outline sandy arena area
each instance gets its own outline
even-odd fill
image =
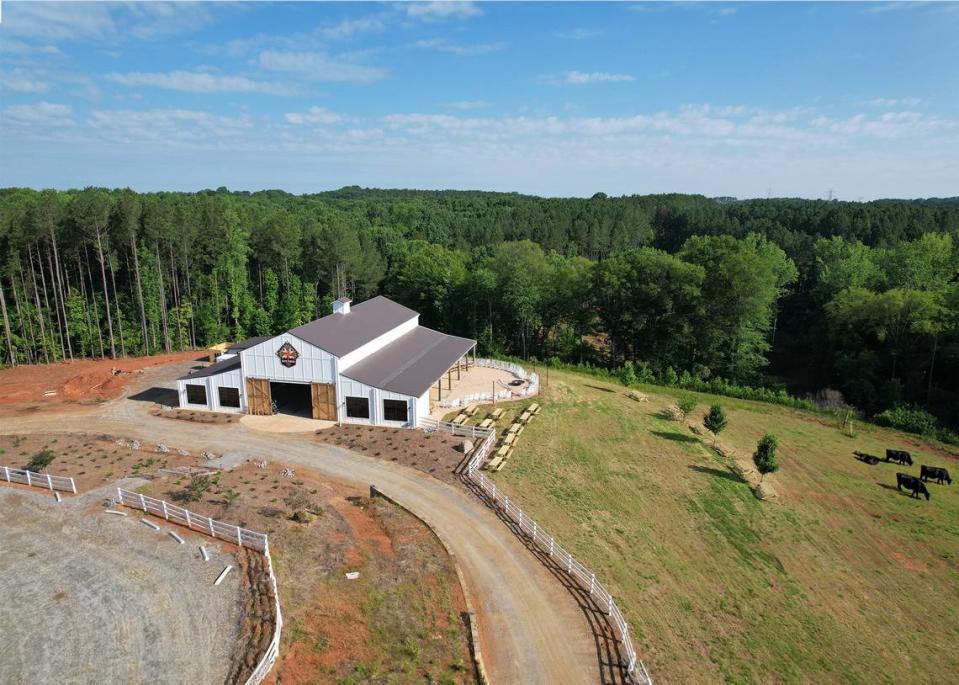
[[[446,402],[462,399],[468,395],[482,393],[491,393],[495,387],[496,392],[508,390],[517,394],[512,399],[520,398],[519,392],[528,386],[527,381],[513,387],[509,384],[517,379],[509,372],[493,368],[477,366],[461,373],[461,378],[457,382],[455,370],[452,376],[452,389],[447,389],[446,378],[443,379],[442,401]],[[438,419],[450,411],[450,407],[441,407],[437,402],[437,389],[434,383],[431,392],[431,417]]]
[[[225,565],[237,563],[232,554],[220,551],[213,540],[203,540],[212,557],[209,562],[202,561],[195,536],[182,545],[142,524],[134,511],[126,517],[103,514],[100,504],[108,489],[57,502],[47,493],[0,488],[0,590],[0,683],[222,683],[227,679],[241,621],[239,574],[232,571],[218,587],[212,584]]]

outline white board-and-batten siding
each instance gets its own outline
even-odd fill
[[[260,343],[241,352],[241,362],[244,375],[250,378],[267,379],[278,382],[321,383],[335,383],[337,360],[333,355],[288,333],[284,333]],[[289,342],[299,354],[295,366],[287,367],[280,362],[277,352],[283,344]]]
[[[183,408],[203,408],[215,411],[234,413],[245,413],[246,405],[245,389],[240,368],[232,371],[205,377],[178,380],[179,406]],[[219,387],[235,388],[239,391],[240,407],[233,407],[221,406],[219,398]],[[186,385],[202,385],[206,388],[207,403],[204,405],[187,402]]]
[[[400,426],[416,425],[420,398],[413,397],[369,386],[341,375],[338,390],[338,394],[340,418],[342,422],[347,423]],[[348,417],[346,413],[346,397],[360,397],[365,398],[369,401],[370,413],[370,419]],[[383,405],[383,400],[397,400],[406,402],[408,421],[386,421]],[[426,395],[428,407],[428,391]]]

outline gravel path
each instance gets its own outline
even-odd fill
[[[0,668],[0,683],[177,683],[223,683],[228,673],[240,622],[238,574],[232,572],[220,586],[213,588],[213,580],[227,563],[236,563],[231,555],[215,551],[209,564],[201,561],[195,539],[182,545],[140,523],[134,512],[125,518],[100,513],[94,505],[105,497],[107,489],[56,503],[49,493],[0,488]]]
[[[413,469],[322,444],[301,435],[265,434],[238,424],[210,426],[149,416],[149,403],[120,399],[84,411],[57,415],[48,412],[17,418],[17,432],[72,431],[92,430],[195,450],[206,449],[229,456],[229,462],[254,457],[309,467],[324,476],[364,488],[372,483],[415,513],[427,517],[435,525],[464,571],[467,592],[472,596],[478,613],[480,641],[490,681],[495,685],[517,683],[597,683],[602,681],[596,639],[577,601],[487,507],[460,487],[446,484]]]

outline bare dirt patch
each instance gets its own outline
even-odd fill
[[[279,659],[269,682],[294,683],[373,681],[475,683],[470,664],[468,635],[462,620],[466,605],[457,577],[445,549],[422,523],[395,505],[348,486],[321,480],[306,469],[296,468],[291,474],[281,462],[247,461],[233,469],[213,474],[196,501],[185,501],[195,480],[185,475],[155,474],[141,492],[177,502],[193,511],[269,534],[285,623]],[[271,635],[254,622],[244,629],[265,647]],[[346,579],[346,572],[359,572],[355,580]],[[241,655],[237,660],[241,665],[250,659]],[[305,524],[292,519],[302,513]]]
[[[216,412],[201,410],[179,409],[164,409],[158,406],[152,409],[150,413],[154,416],[178,420],[183,420],[197,423],[222,425],[223,424],[237,423],[240,419],[241,415],[222,412]]]
[[[174,362],[183,362],[197,358],[198,352],[181,352],[172,354],[135,358],[91,360],[79,360],[54,364],[26,365],[0,370],[0,406],[27,409],[34,404],[38,409],[53,405],[98,403],[121,395],[129,381],[142,375],[145,369]]]
[[[317,432],[315,437],[318,441],[352,450],[364,455],[413,467],[446,482],[459,482],[455,470],[464,460],[465,455],[461,450],[464,438],[438,432],[430,434],[419,430],[352,425],[336,426]]]

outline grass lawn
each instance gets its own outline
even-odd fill
[[[730,421],[719,441],[748,457],[766,430],[779,437],[780,472],[766,477],[779,497],[762,503],[703,438],[662,414],[675,400],[676,391],[646,386],[649,403],[626,398],[624,388],[589,376],[551,371],[540,414],[524,432],[507,467],[491,477],[600,577],[620,603],[632,629],[638,652],[657,683],[727,682],[959,682],[959,481],[950,486],[930,483],[931,501],[913,499],[894,490],[897,470],[918,475],[920,463],[943,466],[959,477],[959,451],[893,431],[857,424],[855,437],[846,437],[824,416],[771,405],[705,395],[693,415],[700,419],[712,401],[724,405]],[[909,449],[917,463],[912,467],[881,463],[872,467],[853,459],[853,449],[883,455],[886,447]]]

